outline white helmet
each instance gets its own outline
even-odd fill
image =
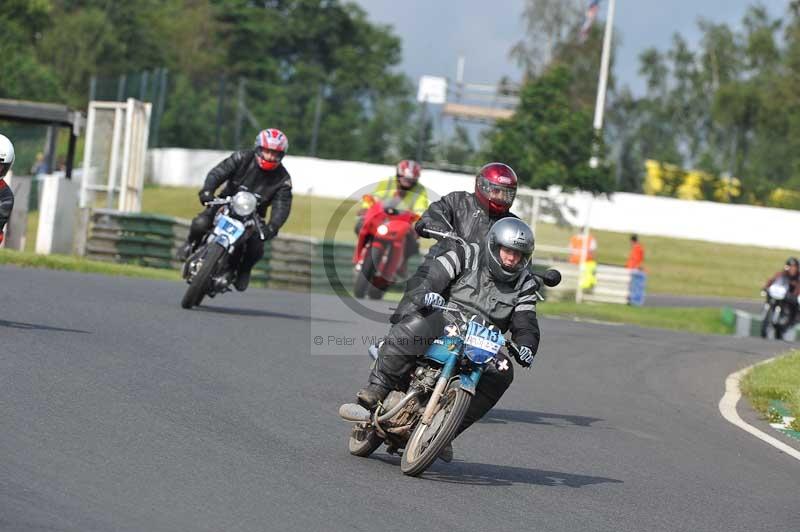
[[[15,153],[13,145],[9,139],[0,133],[0,178],[4,177],[10,169],[15,159]]]

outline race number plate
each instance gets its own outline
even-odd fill
[[[244,232],[244,225],[240,222],[222,214],[217,221],[216,230],[217,234],[227,234],[232,242],[241,237]]]
[[[495,358],[499,350],[505,343],[505,339],[498,329],[490,329],[482,324],[471,320],[468,325],[467,333],[465,339],[464,353],[473,363],[481,365],[486,364],[490,361]]]

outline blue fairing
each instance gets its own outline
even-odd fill
[[[442,337],[431,344],[424,356],[441,364],[445,364],[453,355],[458,353],[458,344],[460,343],[460,339],[456,337]]]
[[[480,367],[473,370],[471,374],[462,373],[459,375],[460,383],[461,388],[472,395],[476,394],[475,393],[476,387],[478,383],[483,372],[483,367]]]

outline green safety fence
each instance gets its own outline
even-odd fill
[[[91,209],[86,216],[86,238],[80,254],[92,259],[135,264],[150,267],[179,269],[183,264],[175,259],[178,248],[185,242],[189,227],[189,221],[162,215],[121,212],[107,209]],[[254,268],[252,281],[265,286],[295,290],[334,291],[337,281],[347,290],[351,290],[354,279],[354,244],[320,240],[307,237],[283,234],[265,243],[265,256]],[[415,256],[409,262],[407,270],[413,273],[421,262],[421,257]],[[390,291],[401,292],[404,285],[400,283],[391,287]]]
[[[86,237],[80,254],[92,259],[135,264],[149,267],[179,269],[183,264],[175,259],[178,248],[185,242],[189,227],[188,220],[153,214],[127,213],[106,209],[91,209],[85,215]],[[265,243],[265,257],[254,267],[253,280],[256,284],[273,288],[322,292],[351,292],[354,282],[354,244],[333,241],[322,241],[308,237],[282,234]],[[575,273],[566,265],[558,265],[564,276],[564,281],[557,289],[549,291],[558,298],[574,298]],[[418,255],[411,258],[407,266],[408,275],[416,271],[423,258]],[[399,282],[389,287],[389,292],[401,293],[406,283]]]

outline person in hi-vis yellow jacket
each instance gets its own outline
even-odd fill
[[[418,162],[411,160],[401,160],[396,167],[396,175],[380,182],[372,193],[372,196],[384,203],[393,199],[398,202],[393,206],[399,210],[409,210],[420,216],[429,206],[428,194],[424,186],[419,183],[421,167]],[[419,253],[416,231],[410,230],[407,235],[404,253],[406,262],[412,256]],[[355,229],[356,234],[360,233],[363,222],[363,215],[370,206],[370,202],[362,201],[361,208],[358,214]]]

